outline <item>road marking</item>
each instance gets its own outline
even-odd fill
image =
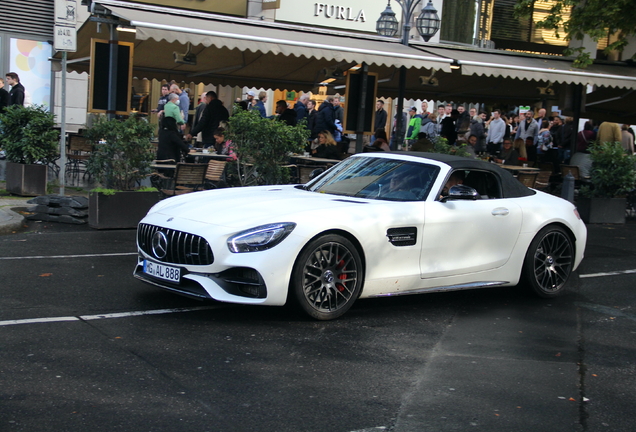
[[[580,278],[586,278],[601,277],[619,275],[636,273],[636,268],[631,270],[618,271],[610,272],[597,273],[591,274],[579,275]]]
[[[36,259],[47,259],[72,258],[95,257],[102,257],[125,256],[138,255],[138,252],[129,252],[125,253],[120,253],[98,254],[69,255],[45,256],[36,256],[14,257],[0,257],[0,260],[13,260]]]
[[[211,306],[206,306],[186,308],[180,308],[164,309],[140,311],[134,311],[118,313],[92,315],[72,316],[60,317],[38,318],[15,320],[10,320],[0,321],[0,326],[5,326],[26,324],[59,322],[80,321],[85,321],[107,319],[122,318],[138,316],[167,314],[188,312],[215,309],[225,307],[221,305],[213,305]]]

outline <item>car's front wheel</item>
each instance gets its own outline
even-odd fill
[[[527,251],[524,263],[523,274],[525,281],[536,294],[544,298],[551,298],[561,294],[572,270],[574,258],[574,250],[572,240],[562,227],[556,226],[547,226],[536,235]]]
[[[330,234],[314,239],[303,250],[298,257],[294,265],[290,287],[290,295],[304,312],[314,318],[321,320],[327,320],[334,319],[344,314],[352,305],[359,295],[363,280],[361,259],[354,245],[347,239],[339,235]]]

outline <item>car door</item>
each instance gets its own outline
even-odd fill
[[[479,199],[475,200],[450,200],[446,202],[436,201],[426,203],[420,262],[421,278],[431,278],[466,274],[498,268],[507,262],[519,235],[522,222],[522,212],[520,206],[510,199]]]

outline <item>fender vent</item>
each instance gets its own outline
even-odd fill
[[[411,246],[416,244],[417,240],[417,227],[404,227],[402,228],[391,228],[387,230],[387,236],[390,243],[395,246]]]

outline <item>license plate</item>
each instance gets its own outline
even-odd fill
[[[150,261],[144,259],[143,271],[144,273],[154,277],[158,278],[172,282],[178,283],[180,282],[181,270],[180,268],[168,266]]]

